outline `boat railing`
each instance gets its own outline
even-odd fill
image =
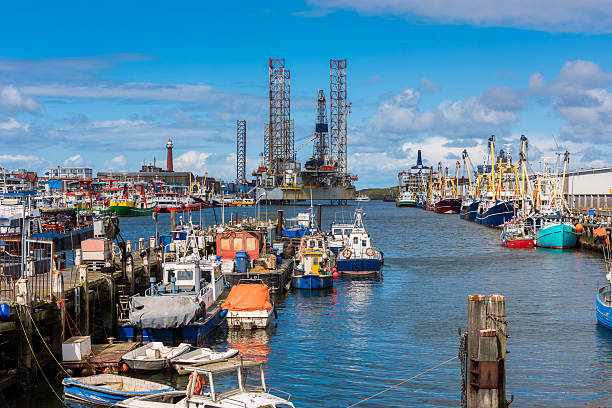
[[[246,408],[248,408],[247,404],[245,402],[231,398],[232,397],[228,397],[223,400],[223,403],[227,403],[238,406]]]
[[[291,394],[287,392],[274,387],[268,387],[267,390],[269,392],[273,390],[279,393],[283,394],[287,396],[285,399],[289,402],[291,398]],[[271,394],[275,395],[272,393],[271,393]]]

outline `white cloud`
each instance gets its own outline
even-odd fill
[[[174,170],[179,171],[190,171],[202,174],[208,170],[208,165],[207,161],[214,153],[200,152],[192,150],[182,154],[175,158],[173,164]]]
[[[85,163],[85,159],[79,154],[67,158],[63,163],[63,166],[68,167],[76,167],[83,166]]]
[[[432,1],[408,0],[373,0],[365,1],[343,0],[308,0],[315,9],[326,10],[351,9],[361,13],[373,15],[399,15],[410,21],[424,23],[461,25],[466,24],[484,27],[510,27],[555,32],[612,32],[612,3],[605,0],[539,0],[535,1],[523,0],[501,2],[488,0],[472,0],[464,1],[442,0]]]
[[[29,124],[22,124],[18,122],[13,118],[9,118],[7,122],[0,122],[0,130],[7,131],[7,132],[18,131],[23,131],[27,132],[29,130],[30,126]]]
[[[23,96],[19,90],[12,85],[8,85],[0,91],[0,107],[6,112],[13,114],[19,112],[24,112],[35,113],[40,110],[40,106],[34,98]]]
[[[422,77],[420,81],[420,89],[425,93],[433,93],[437,92],[440,88],[440,86],[432,81],[432,80],[426,77]]]
[[[35,155],[13,154],[2,154],[0,157],[0,167],[9,168],[25,168],[29,170],[41,170],[48,166],[50,162],[46,159]]]

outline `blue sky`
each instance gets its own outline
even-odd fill
[[[263,125],[268,116],[267,58],[285,58],[292,76],[292,115],[296,122],[296,144],[311,135],[314,125],[316,91],[320,88],[329,93],[329,58],[348,58],[348,94],[353,107],[349,119],[349,168],[360,176],[359,187],[394,184],[397,171],[412,165],[419,147],[430,165],[442,161],[451,168],[465,146],[476,164],[484,159],[487,135],[496,134],[499,146],[507,144],[515,151],[521,133],[529,136],[532,167],[561,148],[572,152],[571,167],[609,166],[612,136],[612,61],[608,51],[612,29],[612,6],[603,1],[573,2],[565,0],[500,3],[481,0],[462,2],[442,0],[431,4],[410,0],[380,0],[364,2],[340,0],[302,2],[103,2],[15,2],[1,5],[5,18],[0,29],[0,118],[0,165],[9,169],[21,167],[42,171],[48,166],[67,165],[91,166],[95,169],[137,170],[144,161],[165,160],[164,141],[174,139],[175,168],[228,179],[235,177],[235,124],[237,119],[247,119],[248,170],[255,167],[263,145]],[[311,152],[310,145],[297,156],[304,161]]]

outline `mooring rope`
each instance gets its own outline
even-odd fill
[[[400,386],[416,378],[434,370],[458,358],[458,355],[451,358],[427,370],[413,376],[396,384],[385,389],[375,394],[346,407],[350,408],[358,405],[364,402],[372,399],[382,394]]]
[[[53,393],[61,403],[65,407],[65,401],[59,396],[55,390],[47,377],[44,372],[37,358],[31,343],[24,327],[21,316],[19,312],[19,308],[17,308],[17,314],[21,327],[30,350],[39,369],[39,370],[43,376],[49,387]]]
[[[28,308],[26,308],[26,311],[36,330],[36,331],[39,335],[43,344],[44,344],[47,349],[49,353],[55,361],[66,375],[66,376],[70,377],[70,376],[62,365],[57,359],[54,354],[51,350],[48,345],[35,322],[35,321]]]

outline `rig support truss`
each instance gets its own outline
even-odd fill
[[[285,68],[285,63],[284,59],[275,59],[269,58],[269,92],[270,114],[267,140],[268,144],[267,149],[267,157],[265,160],[268,166],[269,173],[276,176],[283,176],[286,169],[287,162],[292,160],[294,154],[293,135],[290,114],[290,70]]]
[[[246,184],[247,180],[246,179],[246,120],[237,120],[237,167],[236,184]]]
[[[325,164],[328,158],[329,153],[328,148],[328,132],[327,111],[325,94],[323,90],[319,90],[317,97],[317,105],[315,127],[315,136],[313,150],[313,156],[317,162],[317,167],[319,167],[319,163]]]
[[[330,139],[331,157],[334,164],[338,170],[346,175],[348,173],[347,164],[347,118],[350,106],[347,102],[347,59],[339,60],[330,59],[330,112],[331,130]]]

